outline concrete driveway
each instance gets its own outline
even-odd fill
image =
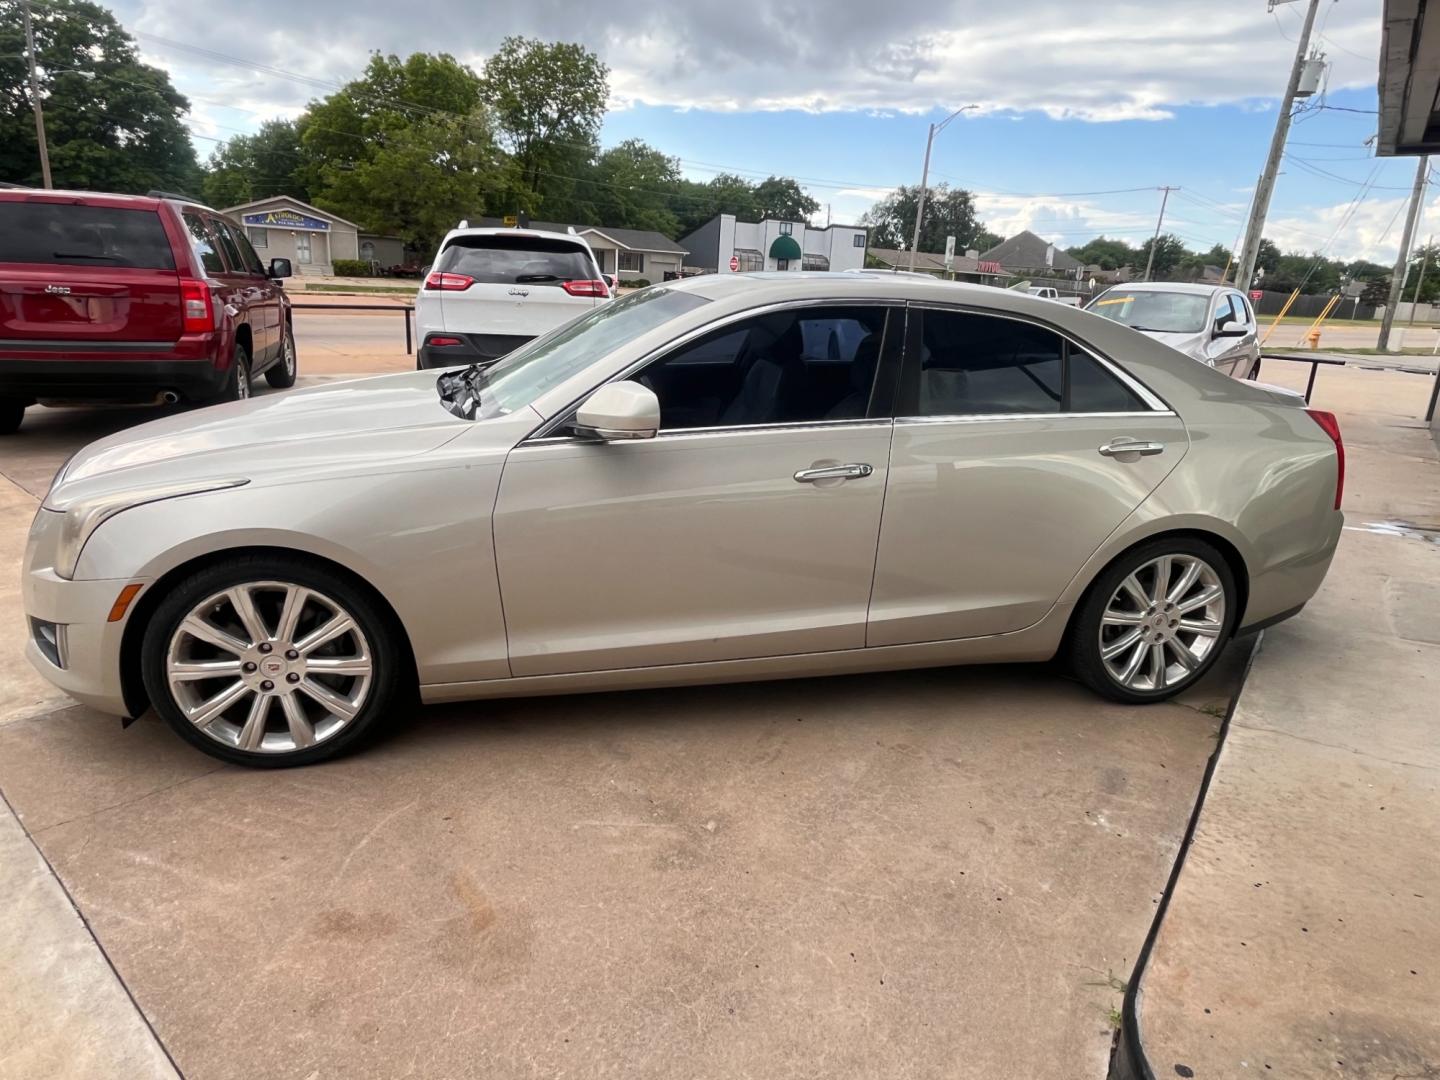
[[[190,1080],[236,1077],[960,1077],[1103,1077],[1111,1047],[1112,1017],[1170,869],[1247,642],[1182,702],[1140,709],[1107,704],[1043,667],[993,667],[423,708],[394,717],[391,735],[362,754],[320,767],[271,773],[224,766],[185,745],[151,716],[130,726],[49,697],[19,656],[17,595],[0,590],[0,680],[25,707],[0,713],[0,789],[70,895],[165,1048]],[[55,468],[74,447],[144,413],[37,410],[19,436],[0,443],[0,576],[14,582],[27,519]],[[27,1038],[51,1041],[55,1055],[0,1056],[0,1076],[118,1076],[81,1021],[45,988],[7,976],[2,981],[40,1019]],[[41,1059],[66,1062],[61,1072],[10,1068]]]

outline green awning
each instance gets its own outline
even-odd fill
[[[769,256],[776,259],[784,259],[797,260],[802,258],[802,251],[799,245],[791,235],[778,235],[769,248]]]

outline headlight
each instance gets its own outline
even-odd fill
[[[52,504],[47,500],[49,508],[64,513],[55,554],[54,572],[65,579],[73,578],[80,555],[88,539],[103,522],[125,510],[162,500],[241,486],[248,483],[248,479],[236,479],[192,481],[136,487],[117,492],[66,499],[63,495]]]

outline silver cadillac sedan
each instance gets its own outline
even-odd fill
[[[840,273],[710,275],[641,290],[546,334],[492,365],[374,377],[210,408],[141,426],[90,445],[62,467],[34,520],[23,569],[29,659],[55,684],[92,707],[131,717],[152,706],[185,740],[226,761],[257,765],[308,764],[357,746],[407,692],[429,702],[1061,657],[1095,691],[1124,703],[1164,700],[1202,676],[1230,637],[1297,613],[1323,581],[1340,533],[1344,451],[1334,418],[1282,393],[1228,378],[1121,324],[1037,298],[980,287]]]

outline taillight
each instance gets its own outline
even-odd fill
[[[180,292],[182,304],[184,332],[208,332],[215,328],[211,293],[208,285],[203,281],[192,279],[181,279],[180,284]]]
[[[428,346],[435,346],[439,347],[456,346],[461,344],[460,338],[449,336],[432,336],[425,341]]]
[[[1334,501],[1334,508],[1339,509],[1342,501],[1345,473],[1345,450],[1337,418],[1330,412],[1313,409],[1305,409],[1307,413],[1334,443],[1337,455],[1337,477]]]
[[[425,279],[424,288],[432,290],[451,291],[461,291],[469,288],[474,282],[474,278],[466,275],[436,271],[432,271]]]
[[[606,297],[610,296],[608,286],[601,280],[585,279],[583,280],[572,280],[563,282],[563,287],[566,292],[573,296]]]

